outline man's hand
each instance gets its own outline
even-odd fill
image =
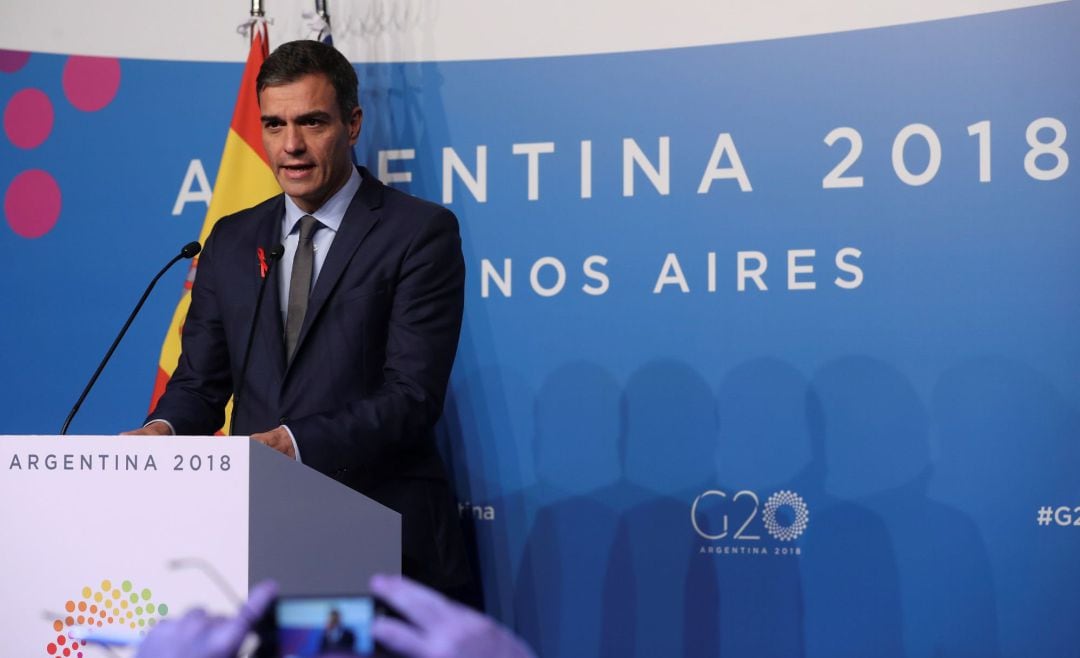
[[[296,458],[292,440],[288,430],[284,426],[280,426],[272,430],[262,433],[252,434],[250,438],[278,451],[292,459]]]
[[[130,436],[167,436],[172,434],[168,424],[160,421],[152,421],[143,427],[133,430],[122,432],[121,435]]]
[[[411,623],[383,616],[377,617],[373,623],[372,634],[376,640],[397,653],[410,658],[533,658],[534,654],[522,641],[492,619],[471,609],[451,601],[434,591],[403,577],[375,575],[370,582],[371,591],[395,609]]]
[[[177,620],[166,620],[156,625],[140,645],[136,658],[232,658],[236,655],[249,631],[269,607],[277,593],[276,583],[265,581],[253,587],[248,600],[235,617],[230,618],[210,616],[201,609],[192,610]]]

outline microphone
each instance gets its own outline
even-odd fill
[[[232,435],[238,413],[240,400],[243,389],[255,332],[260,311],[267,285],[273,271],[273,265],[283,256],[285,249],[283,245],[279,244],[270,250],[264,261],[261,247],[259,252],[262,280],[257,298],[251,323],[239,378],[234,392],[232,414],[230,420],[228,435]]]
[[[75,404],[69,413],[59,434],[65,435],[74,417],[109,360],[159,279],[179,260],[192,258],[201,251],[201,244],[196,240],[185,245],[178,254],[171,259],[156,275],[145,290],[135,307],[95,371]]]

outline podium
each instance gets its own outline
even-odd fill
[[[401,573],[401,515],[249,438],[234,437],[0,436],[0,566],[0,628],[4,629],[5,654],[25,656],[110,656],[97,647],[74,647],[57,639],[73,626],[91,625],[104,629],[144,632],[163,619],[175,618],[194,605],[219,614],[233,614],[250,585],[269,577],[279,582],[283,594],[336,595],[365,592],[372,573]]]

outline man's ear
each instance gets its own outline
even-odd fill
[[[356,107],[352,111],[349,118],[348,125],[349,141],[350,145],[354,145],[357,141],[361,131],[362,119],[362,111],[360,107]]]

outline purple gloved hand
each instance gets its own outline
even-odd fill
[[[201,609],[191,610],[178,620],[167,620],[160,623],[149,633],[139,647],[136,658],[234,658],[248,633],[272,602],[277,593],[277,585],[271,581],[265,581],[252,588],[248,599],[235,617],[223,617],[211,616]]]
[[[405,617],[411,624],[388,617],[377,617],[371,630],[375,639],[386,647],[409,658],[535,658],[534,654],[519,638],[489,617],[449,600],[440,594],[404,577],[375,575],[370,582],[371,591]]]

